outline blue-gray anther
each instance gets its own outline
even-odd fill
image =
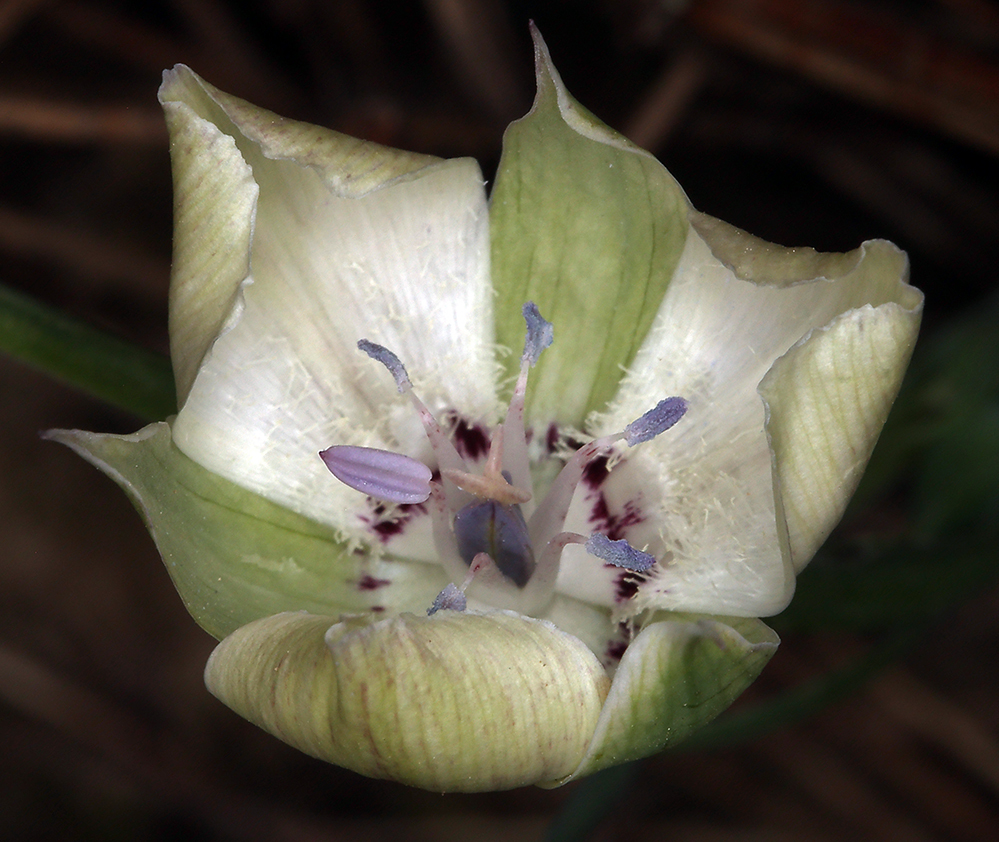
[[[593,533],[585,543],[585,548],[589,553],[614,566],[638,572],[645,572],[658,562],[654,557],[633,547],[625,540],[612,540],[602,533]]]
[[[534,301],[529,301],[523,305],[522,311],[527,327],[524,350],[522,360],[526,359],[532,367],[536,364],[542,352],[553,343],[553,325],[542,317]]]
[[[352,446],[332,446],[319,454],[330,471],[343,483],[376,499],[397,503],[411,504],[424,502],[430,497],[432,473],[426,465],[406,455],[380,449]]]
[[[411,388],[411,383],[405,368],[397,356],[389,349],[365,339],[360,339],[356,346],[373,359],[384,365],[394,378],[398,391],[402,394]]]
[[[465,611],[467,604],[465,594],[453,583],[449,583],[438,595],[435,599],[433,604],[427,612],[427,616],[430,616],[441,610],[457,611],[461,612]]]
[[[470,566],[477,554],[486,553],[504,576],[523,589],[527,584],[535,570],[535,561],[526,523],[519,506],[502,504],[492,500],[469,504],[455,515],[453,528],[460,556]]]
[[[661,401],[653,408],[634,421],[625,428],[625,440],[630,447],[651,440],[678,422],[686,412],[688,407],[687,401],[681,397],[670,397]]]

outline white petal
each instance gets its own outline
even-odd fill
[[[617,464],[606,480],[596,489],[583,482],[574,496],[565,524],[565,530],[587,535],[598,531],[614,539],[625,538],[634,548],[653,553],[659,561],[663,560],[659,525],[654,516],[660,508],[655,497],[656,477],[648,472],[643,461],[627,460]],[[557,587],[559,592],[593,604],[617,609],[617,614],[626,617],[645,607],[629,604],[633,589],[627,586],[637,580],[634,573],[605,564],[588,553],[582,545],[570,545],[563,551]]]
[[[765,409],[757,387],[776,359],[811,331],[825,325],[841,313],[876,301],[885,291],[869,284],[863,247],[847,255],[823,256],[809,250],[779,250],[791,261],[777,262],[763,249],[756,264],[741,255],[741,278],[711,250],[698,228],[716,244],[716,230],[704,225],[692,227],[680,264],[650,332],[608,413],[599,420],[597,433],[619,429],[667,395],[680,395],[691,405],[682,422],[662,436],[626,454],[647,477],[639,487],[654,504],[649,519],[660,528],[659,545],[647,549],[666,561],[640,595],[651,606],[736,616],[767,616],[783,609],[793,592],[794,575],[783,517],[777,514],[770,448],[764,429]],[[837,272],[836,281],[806,274],[817,271]],[[757,281],[743,279],[756,268],[761,276]]]
[[[312,169],[261,158],[250,160],[261,189],[252,258],[252,280],[244,288],[244,308],[238,323],[216,342],[174,427],[175,439],[182,450],[205,467],[294,510],[356,535],[357,493],[336,482],[319,459],[318,451],[336,443],[404,450],[415,457],[428,456],[422,431],[408,401],[396,392],[390,375],[354,347],[364,337],[393,349],[408,367],[417,389],[433,409],[459,407],[466,413],[492,414],[495,400],[491,305],[488,283],[488,227],[483,186],[477,165],[467,160],[446,161],[357,198],[336,197]]]

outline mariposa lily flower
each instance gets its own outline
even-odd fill
[[[923,297],[906,283],[907,258],[888,242],[872,241],[845,255],[775,247],[694,210],[661,164],[595,119],[569,96],[537,37],[538,94],[532,112],[509,128],[490,201],[476,163],[402,153],[277,116],[219,91],[182,66],[166,73],[160,94],[170,129],[177,200],[170,339],[180,407],[177,417],[123,437],[73,431],[53,433],[121,483],[140,508],[181,596],[199,624],[222,640],[205,668],[208,688],[234,710],[305,752],[365,774],[439,791],[556,785],[674,744],[718,714],[752,681],[776,649],[777,637],[760,619],[786,607],[798,573],[840,518],[866,464],[897,390],[916,338]]]

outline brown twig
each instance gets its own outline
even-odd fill
[[[653,150],[661,148],[680,121],[706,80],[708,69],[707,57],[700,50],[688,49],[670,62],[655,81],[622,131],[624,135],[642,148]]]
[[[59,102],[33,97],[0,93],[0,134],[7,134],[49,143],[129,143],[165,145],[167,136],[162,114],[151,109],[126,105],[91,105],[74,102]]]
[[[786,0],[700,0],[692,5],[687,20],[711,40],[726,43],[768,62],[795,71],[819,83],[883,109],[901,114],[999,154],[999,67],[994,62],[895,17],[883,17],[862,6],[834,0],[814,0],[805,6]]]
[[[108,242],[105,237],[80,230],[50,219],[35,217],[0,205],[0,246],[5,252],[38,259],[61,266],[73,275],[84,275],[104,285],[122,284],[133,290],[151,289],[164,290],[167,286],[169,267],[165,262],[140,251],[130,244],[118,242]]]

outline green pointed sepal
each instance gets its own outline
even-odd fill
[[[596,119],[567,93],[539,34],[535,31],[537,94],[531,113],[508,127],[490,208],[493,280],[496,290],[497,342],[519,352],[524,332],[520,309],[524,301],[535,300],[545,318],[557,325],[555,343],[541,358],[532,376],[527,412],[529,419],[580,426],[591,411],[603,409],[646,335],[679,260],[688,229],[689,202],[679,185],[657,160]],[[517,367],[519,353],[508,359],[511,372]]]
[[[602,769],[645,757],[677,744],[718,716],[753,682],[776,651],[780,638],[758,619],[698,617],[694,615],[673,615],[674,619],[667,619],[647,625],[626,651],[616,673],[587,753],[572,774],[547,785],[559,786]]]
[[[169,423],[159,421],[127,437],[57,429],[47,436],[68,446],[112,478],[126,491],[145,521],[182,600],[198,624],[219,640],[252,620],[290,610],[307,610],[323,614],[368,610],[376,605],[386,611],[399,610],[398,600],[411,597],[418,604],[430,604],[444,583],[438,568],[414,562],[403,564],[370,559],[366,553],[353,552],[332,530],[215,475],[186,457],[172,442]],[[375,591],[364,587],[364,581],[381,584]]]

